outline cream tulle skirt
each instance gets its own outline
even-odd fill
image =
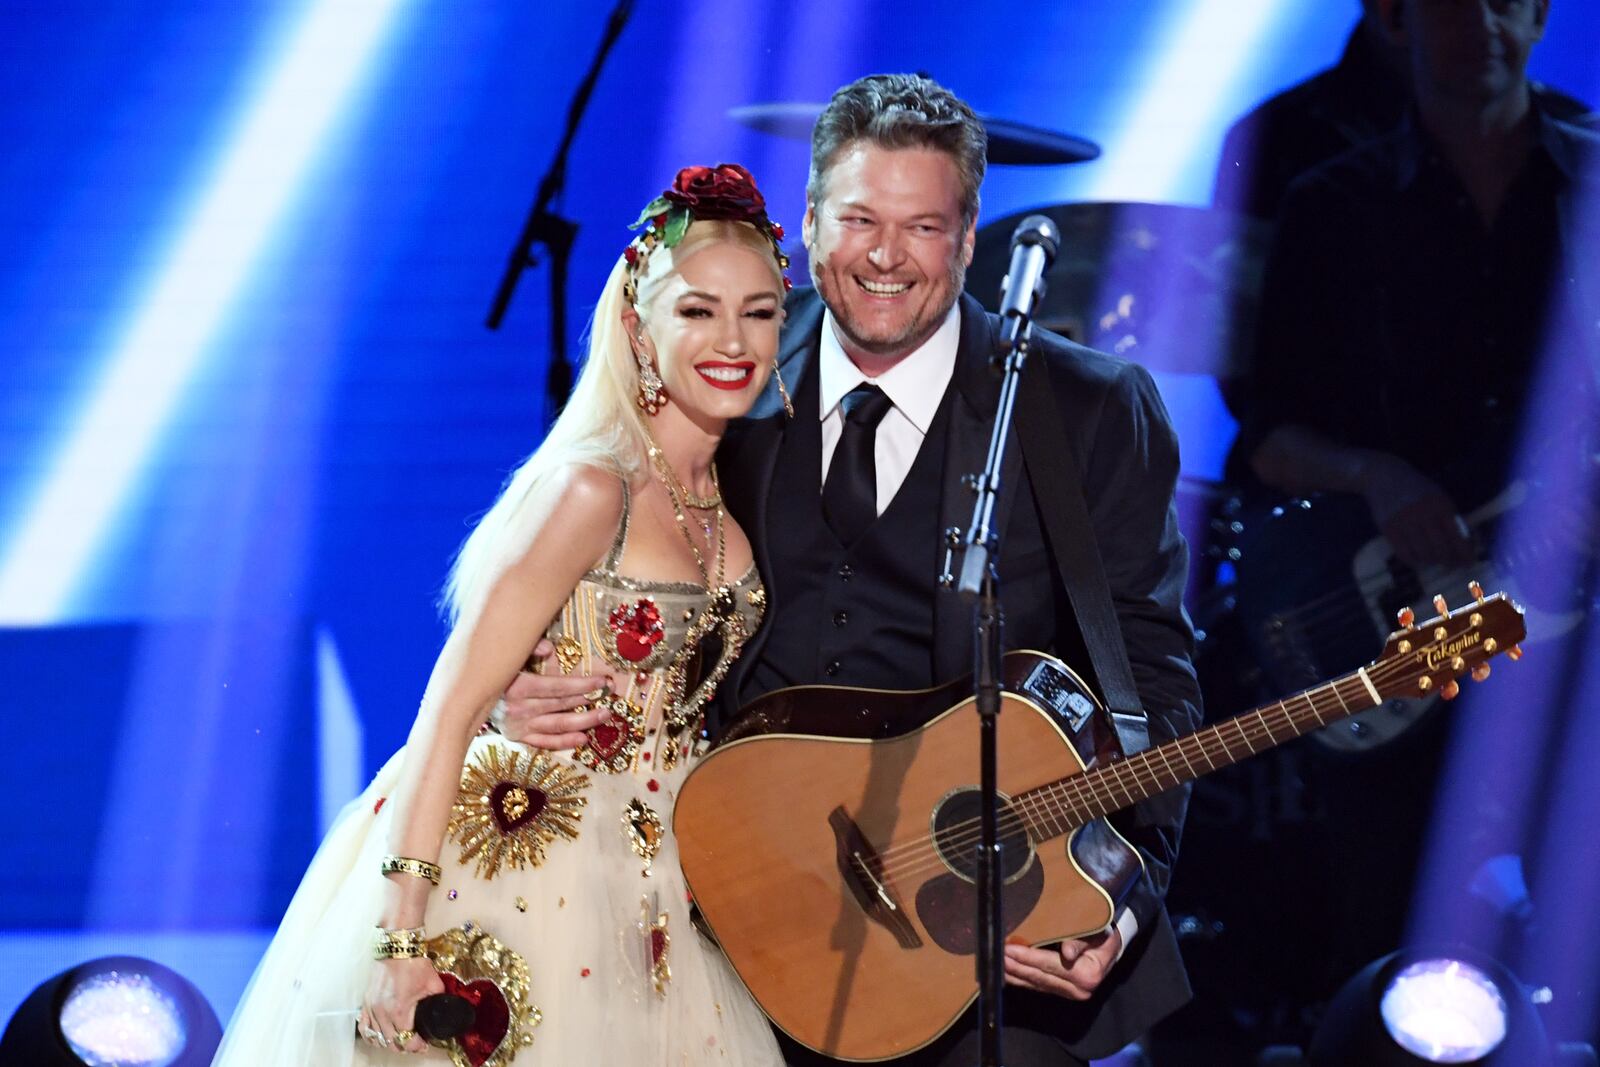
[[[489,880],[459,862],[460,847],[448,840],[440,857],[445,876],[430,897],[426,925],[430,935],[470,922],[524,957],[530,977],[529,1000],[543,1017],[511,1061],[516,1066],[735,1064],[744,1067],[783,1064],[767,1022],[717,950],[692,929],[670,824],[671,798],[688,767],[681,765],[667,776],[591,773],[578,838],[551,842],[542,865],[521,871],[503,868]],[[389,811],[378,805],[397,779],[399,754],[380,771],[366,791],[341,813],[311,863],[225,1034],[215,1064],[224,1067],[348,1067],[352,1065],[449,1064],[449,1054],[435,1048],[420,1056],[374,1049],[353,1037],[354,1020],[369,979],[371,941],[385,885],[379,867],[388,839]],[[658,812],[666,828],[648,877],[623,828],[622,810],[636,796]],[[493,745],[506,754],[530,751],[496,737],[474,740],[469,767]],[[667,979],[659,992],[662,937],[650,933],[651,909],[665,917]]]

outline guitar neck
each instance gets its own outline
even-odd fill
[[[1309,690],[1269,704],[1144,751],[1015,796],[1012,800],[1036,843],[1060,836],[1089,822],[1277,746],[1329,724],[1376,706],[1381,700],[1365,668]]]

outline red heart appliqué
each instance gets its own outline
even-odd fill
[[[511,781],[504,781],[497,784],[490,793],[489,802],[491,813],[503,833],[510,834],[523,825],[537,818],[547,805],[548,799],[544,792],[527,784]]]
[[[456,1040],[473,1067],[481,1067],[496,1053],[510,1029],[510,1011],[505,996],[495,983],[487,979],[479,979],[467,982],[448,972],[441,972],[440,977],[444,985],[444,993],[466,999],[475,1009],[475,1018],[471,1027]]]
[[[614,631],[618,655],[628,662],[636,663],[646,659],[665,636],[665,629],[659,610],[652,600],[644,598],[631,605],[620,605],[613,609],[608,618],[609,627]]]
[[[622,751],[629,736],[625,728],[613,723],[608,722],[595,725],[589,731],[590,747],[600,759],[607,760]]]

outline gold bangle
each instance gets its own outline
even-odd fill
[[[374,959],[423,958],[426,954],[424,939],[426,935],[423,927],[393,930],[377,927],[373,949]]]
[[[386,855],[381,864],[381,873],[385,875],[392,873],[401,873],[414,877],[426,879],[434,886],[439,885],[442,875],[442,868],[437,864],[428,861],[394,855]]]

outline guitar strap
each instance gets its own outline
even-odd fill
[[[1016,398],[1019,409],[1015,425],[1047,537],[1115,729],[1125,756],[1149,747],[1147,715],[1138,696],[1082,488],[1082,468],[1060,412],[1043,358],[1036,356],[1026,362]]]

